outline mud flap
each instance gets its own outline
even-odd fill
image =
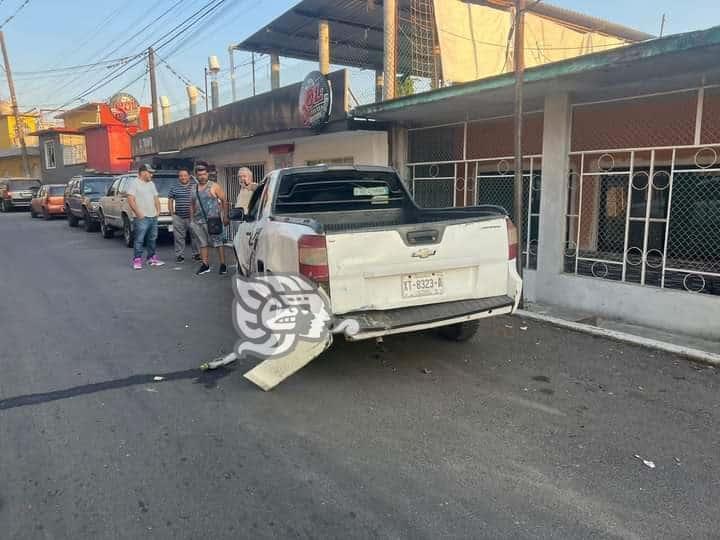
[[[327,341],[309,341],[299,340],[290,352],[284,355],[267,359],[263,361],[245,374],[243,376],[265,391],[269,391],[286,379],[304,367],[332,345],[332,335],[329,335]]]

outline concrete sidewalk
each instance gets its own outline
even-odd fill
[[[685,356],[693,360],[713,365],[720,366],[720,341],[708,340],[608,319],[589,313],[562,307],[545,304],[530,303],[526,302],[523,310],[518,310],[517,314],[521,317],[548,322],[565,328],[634,344],[649,348],[661,350]]]

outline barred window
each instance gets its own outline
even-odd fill
[[[87,157],[85,137],[83,135],[61,134],[59,139],[63,149],[63,165],[69,165],[82,164],[87,162]]]

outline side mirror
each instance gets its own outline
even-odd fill
[[[245,212],[243,208],[232,208],[229,212],[229,219],[232,221],[240,222],[245,221]]]

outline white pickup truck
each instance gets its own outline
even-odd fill
[[[246,212],[235,210],[230,218],[240,221],[234,243],[240,273],[246,276],[268,273],[299,273],[314,281],[328,294],[334,319],[355,319],[359,324],[359,331],[346,339],[357,340],[438,327],[444,337],[458,341],[467,340],[477,332],[479,319],[514,312],[519,302],[522,284],[516,269],[517,230],[502,208],[484,206],[442,209],[424,209],[417,206],[396,172],[392,168],[372,166],[321,166],[279,169],[269,174],[254,193]]]

